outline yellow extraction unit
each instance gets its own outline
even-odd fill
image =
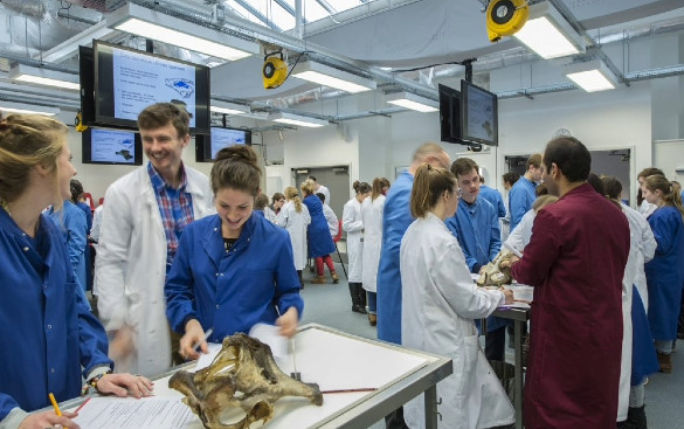
[[[280,53],[280,58],[275,56],[266,56],[262,71],[262,76],[265,89],[272,89],[278,87],[284,83],[288,75],[287,65],[282,57],[282,53]]]
[[[495,42],[499,40],[504,36],[508,36],[512,35],[521,29],[526,22],[529,16],[529,9],[527,0],[492,0],[489,4],[486,13],[487,30],[488,36],[491,42]]]

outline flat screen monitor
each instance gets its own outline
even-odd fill
[[[439,91],[440,113],[440,119],[441,141],[455,143],[461,143],[461,116],[460,112],[461,106],[461,95],[459,91],[441,84],[438,87]]]
[[[80,93],[82,120],[84,125],[95,125],[95,110],[94,87],[94,60],[93,58],[94,52],[92,48],[84,46],[79,46],[79,67]]]
[[[462,139],[467,142],[473,142],[493,146],[498,146],[498,100],[496,94],[483,89],[464,80],[461,80],[461,90],[462,104],[461,111]]]
[[[138,165],[142,165],[142,143],[139,134],[132,131],[107,129],[89,128],[82,135],[82,152],[83,156],[82,163],[87,164]]]
[[[196,162],[211,162],[215,160],[218,153],[223,148],[235,145],[251,145],[251,131],[238,129],[219,127],[211,127],[209,135],[195,135],[196,153]]]
[[[99,124],[136,128],[137,115],[147,106],[161,102],[170,102],[184,107],[190,115],[190,129],[192,133],[209,132],[210,108],[210,73],[208,67],[135,50],[97,41],[94,46],[95,106],[95,121]]]

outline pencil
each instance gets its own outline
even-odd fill
[[[54,409],[57,416],[62,416],[62,413],[57,403],[53,394],[54,393],[49,393],[49,397],[50,401],[52,404]]]
[[[76,410],[75,409],[74,413],[78,414],[79,411],[90,401],[91,397],[88,397],[84,402],[80,404]]]

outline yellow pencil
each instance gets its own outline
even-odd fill
[[[62,413],[57,403],[53,394],[54,393],[49,393],[49,398],[54,408],[55,412],[57,415],[58,416],[62,416]]]

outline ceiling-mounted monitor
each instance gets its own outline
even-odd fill
[[[461,138],[461,95],[459,91],[444,85],[438,84],[439,96],[440,120],[441,141],[453,143],[462,143]]]
[[[142,143],[139,134],[135,132],[126,130],[103,129],[91,127],[82,133],[82,163],[87,164],[133,165],[142,165]]]
[[[137,128],[137,116],[147,106],[161,102],[170,102],[186,108],[190,116],[190,133],[209,132],[210,108],[210,73],[208,67],[102,42],[96,41],[94,45],[94,68],[95,124],[122,127]]]
[[[462,79],[461,84],[461,137],[464,143],[478,143],[493,146],[498,146],[498,100],[497,95]]]
[[[251,145],[251,131],[239,129],[220,127],[212,127],[209,135],[195,135],[196,159],[197,162],[212,162],[216,160],[216,156],[220,150],[226,147],[237,145]]]

